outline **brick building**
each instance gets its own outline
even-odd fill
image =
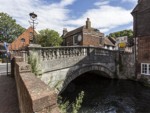
[[[137,5],[134,9],[131,14],[133,15],[134,21],[134,32],[135,38],[136,42],[135,40],[136,47],[135,48],[136,52],[135,50],[136,56],[135,54],[136,58],[136,65],[137,75],[141,76],[142,75],[150,75],[150,0],[138,0],[138,4]]]
[[[86,25],[78,28],[69,32],[68,32],[66,28],[65,30],[64,28],[62,37],[63,39],[63,46],[78,46],[76,45],[85,46],[102,46],[100,42],[101,38],[105,37],[104,36],[104,34],[102,33],[97,29],[91,27],[91,23],[89,18],[87,18]]]
[[[33,39],[33,28],[31,27],[29,27],[26,31],[22,33],[19,37],[10,44],[9,49],[10,50],[18,50],[28,46],[32,41]]]

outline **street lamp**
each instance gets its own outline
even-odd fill
[[[32,21],[33,22],[28,21],[32,24],[34,25],[32,25],[33,27],[33,43],[35,43],[35,33],[34,35],[35,24],[38,24],[36,23],[35,22],[37,18],[37,13],[36,15],[33,11],[32,13],[29,13],[30,18]]]

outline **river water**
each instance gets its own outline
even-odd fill
[[[115,80],[104,78],[94,74],[92,74],[88,73],[90,74],[85,74],[71,82],[66,89],[61,95],[64,101],[68,100],[70,103],[74,102],[76,98],[81,91],[84,91],[84,96],[82,106],[80,110],[79,109],[79,113],[150,113],[150,88],[146,87],[145,87],[141,84],[140,83],[128,80]],[[68,113],[72,112],[71,111],[71,107],[68,111]]]

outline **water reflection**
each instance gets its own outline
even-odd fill
[[[150,88],[145,87],[143,86],[139,83],[133,81],[125,80],[113,80],[101,77],[97,75],[88,73],[79,77],[73,81],[69,85],[66,89],[61,95],[65,100],[69,100],[71,103],[75,101],[75,99],[79,92],[84,91],[85,93],[84,99],[83,100],[82,107],[79,112],[80,113],[150,113]]]

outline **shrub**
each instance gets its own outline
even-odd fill
[[[71,106],[72,112],[70,113],[78,113],[78,112],[81,107],[81,103],[82,105],[84,95],[84,91],[81,91],[76,99],[77,100],[73,103],[71,105],[69,101],[62,102],[62,98],[60,96],[59,99],[60,103],[59,101],[59,107],[62,113],[67,113],[68,110]]]
[[[40,76],[41,74],[40,65],[38,65],[39,63],[37,59],[37,56],[36,55],[32,53],[28,58],[28,62],[31,66],[31,70],[33,74],[34,73],[36,76]]]

